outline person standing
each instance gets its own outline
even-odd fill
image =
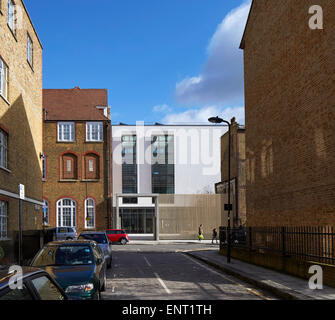
[[[204,239],[203,232],[203,226],[202,223],[199,227],[198,233],[198,237],[199,241],[203,240]]]
[[[218,236],[216,228],[213,229],[212,240],[212,245],[214,242],[214,238],[216,241],[216,245],[218,243],[217,234]]]

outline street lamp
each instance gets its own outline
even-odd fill
[[[231,176],[231,123],[227,121],[222,119],[217,116],[218,117],[212,117],[208,119],[209,122],[217,124],[221,123],[225,123],[228,125],[229,131],[228,154],[228,202],[226,210],[228,211],[228,215],[227,240],[227,263],[231,263],[231,228],[230,217],[230,213],[232,209],[231,200],[231,182],[230,184]]]

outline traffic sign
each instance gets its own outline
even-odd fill
[[[24,200],[25,198],[25,186],[21,184],[19,186],[19,196],[21,200]]]

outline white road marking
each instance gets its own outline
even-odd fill
[[[159,276],[157,273],[154,273],[157,279],[160,283],[167,293],[167,294],[171,294],[171,292],[163,281]]]
[[[261,293],[254,289],[246,287],[230,278],[226,277],[222,274],[206,266],[195,260],[195,258],[190,257],[184,254],[183,256],[187,258],[198,265],[215,274],[216,274],[229,281],[232,282],[237,285],[244,288],[255,295],[261,297],[262,299],[269,300],[273,300],[265,296]]]
[[[146,257],[144,255],[144,258],[146,262],[149,267],[153,267],[152,266]]]

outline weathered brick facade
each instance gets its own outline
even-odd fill
[[[231,126],[231,181],[232,179],[231,188],[231,202],[233,205],[233,225],[236,227],[246,224],[246,185],[245,164],[246,160],[245,145],[245,129],[237,124],[234,119]],[[229,135],[228,132],[221,137],[221,183],[216,184],[216,192],[225,194],[224,202],[228,204],[228,197],[227,193],[228,187],[228,157]]]
[[[92,198],[95,202],[95,227],[88,230],[104,230],[108,227],[109,197],[110,191],[109,187],[110,181],[110,120],[103,115],[103,110],[98,110],[96,106],[107,107],[107,90],[81,89],[77,87],[73,89],[51,90],[43,90],[43,106],[47,112],[44,124],[44,153],[46,157],[46,180],[43,184],[43,197],[49,204],[49,223],[47,227],[59,226],[57,219],[57,202],[61,199],[73,199],[76,204],[76,221],[75,225],[78,233],[85,230],[85,199]],[[58,142],[57,129],[58,122],[70,120],[75,123],[75,142]],[[103,142],[86,142],[86,123],[91,121],[98,121],[103,123]],[[76,173],[74,178],[64,177],[62,173],[64,169],[62,157],[67,153],[77,159]],[[89,154],[97,157],[98,177],[87,176],[85,157]]]
[[[7,158],[8,156],[7,168],[0,168],[0,189],[15,194],[19,194],[19,184],[25,184],[25,196],[38,201],[42,201],[42,162],[40,156],[42,152],[42,46],[22,1],[17,0],[15,9],[16,15],[15,32],[12,32],[7,23],[8,19],[7,1],[1,1],[0,20],[0,57],[8,67],[8,95],[6,100],[4,94],[0,96],[0,128],[7,133],[8,145]],[[23,202],[23,230],[34,230],[42,228],[42,207]],[[18,219],[19,213],[18,200],[10,197],[0,196],[0,200],[7,202],[8,226],[8,237],[12,237],[10,232],[19,228]],[[33,44],[33,57],[31,66],[27,59],[27,40],[28,34]]]
[[[254,0],[241,46],[244,50],[245,72],[245,89],[247,165],[247,225],[252,226],[311,225],[335,224],[335,116],[335,1],[289,0],[274,1],[264,0]],[[324,30],[309,29],[309,8],[313,5],[319,5],[323,8]]]

